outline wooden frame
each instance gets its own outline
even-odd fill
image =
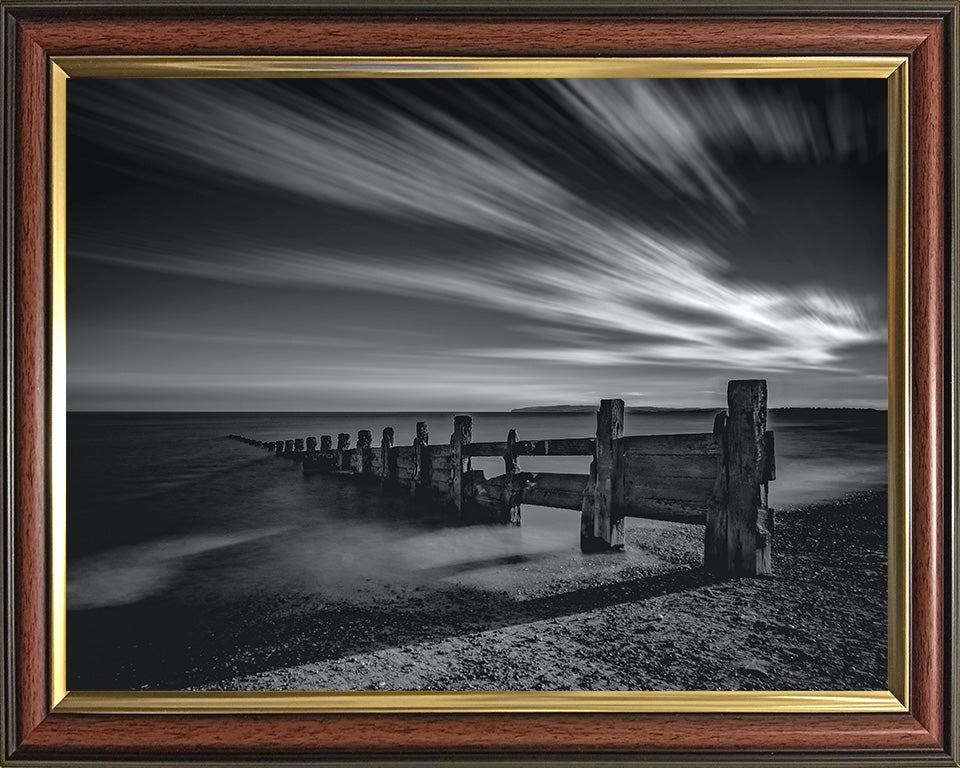
[[[4,504],[5,508],[3,762],[8,765],[137,761],[388,763],[474,761],[709,764],[754,763],[958,764],[956,438],[957,5],[954,1],[699,5],[601,3],[537,5],[303,3],[299,4],[51,1],[3,2],[4,312]],[[48,547],[52,488],[51,435],[58,426],[52,408],[51,296],[48,163],[52,138],[47,131],[51,58],[101,54],[208,55],[660,56],[865,55],[909,58],[911,321],[909,364],[911,472],[910,711],[854,714],[576,713],[408,713],[80,714],[51,710],[48,656],[51,564]]]

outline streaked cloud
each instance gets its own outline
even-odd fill
[[[252,189],[292,195],[334,221],[339,209],[366,216],[370,226],[357,228],[355,247],[331,246],[320,238],[272,228],[267,213],[258,232],[239,224],[234,231],[171,231],[168,242],[82,222],[70,240],[69,257],[114,267],[238,285],[363,291],[413,302],[423,300],[502,313],[521,331],[510,343],[441,346],[439,353],[460,361],[441,371],[453,383],[483,389],[474,365],[462,381],[452,372],[468,358],[497,372],[518,359],[543,365],[534,376],[512,382],[516,391],[547,391],[550,365],[635,369],[647,366],[685,368],[694,387],[699,371],[733,369],[780,375],[829,371],[852,379],[875,374],[883,358],[861,354],[886,340],[884,296],[835,286],[817,274],[815,253],[805,277],[791,281],[759,281],[702,228],[677,226],[677,218],[721,220],[730,228],[750,227],[751,194],[738,170],[738,163],[864,162],[883,147],[861,105],[843,89],[826,90],[824,99],[805,98],[793,87],[746,86],[723,81],[692,84],[624,79],[550,81],[528,87],[530,101],[508,111],[484,85],[455,84],[462,101],[417,88],[354,89],[346,80],[321,93],[270,82],[178,81],[117,81],[83,89],[71,110],[70,129],[152,179],[151,163],[162,156],[176,162],[201,187],[231,180],[237,197]],[[256,315],[239,331],[138,329],[164,341],[214,345],[242,343],[312,346],[310,335],[257,331]],[[411,252],[371,236],[380,222],[397,221],[446,231],[450,248]],[[588,171],[591,153],[627,181],[601,193],[577,183]],[[364,346],[355,334],[342,344],[327,336],[312,345],[329,347],[332,366],[337,347]],[[371,368],[396,380],[423,374],[398,364],[386,371],[376,363]],[[457,231],[480,233],[483,248],[458,249]],[[629,206],[633,193],[665,201],[656,210]],[[97,374],[77,368],[76,382],[95,388]],[[136,390],[142,374],[131,372],[125,381]],[[386,353],[374,345],[365,353],[380,361]],[[545,113],[562,125],[551,133]]]

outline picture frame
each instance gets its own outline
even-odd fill
[[[3,41],[5,506],[3,764],[100,763],[446,763],[829,764],[958,764],[956,410],[957,3],[945,2],[738,4],[482,4],[74,2],[2,2]],[[891,185],[890,251],[902,254],[904,266],[891,274],[891,361],[891,477],[891,508],[903,512],[903,527],[892,526],[890,595],[891,691],[832,692],[647,695],[579,694],[579,699],[518,694],[456,694],[416,700],[405,694],[246,694],[68,695],[64,678],[64,437],[65,389],[63,91],[68,76],[315,76],[320,72],[396,74],[399,60],[408,75],[447,69],[457,60],[455,74],[509,76],[608,72],[610,67],[656,63],[657,73],[735,75],[742,72],[818,76],[843,70],[853,77],[881,61],[894,99],[904,105],[889,126],[906,151],[890,153],[902,183]]]

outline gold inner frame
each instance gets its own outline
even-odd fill
[[[908,710],[910,626],[909,621],[910,545],[909,336],[908,60],[904,57],[821,56],[804,57],[584,58],[151,56],[59,56],[51,59],[49,88],[51,287],[50,325],[52,333],[50,407],[51,440],[50,579],[50,706],[57,712],[85,713],[396,712],[820,712],[903,712]],[[66,685],[66,143],[66,80],[84,77],[164,78],[439,77],[847,78],[883,78],[888,87],[888,691],[864,691],[408,692],[119,692],[68,691]]]

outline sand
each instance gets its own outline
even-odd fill
[[[211,625],[230,627],[215,639],[198,627],[190,644],[154,673],[145,687],[238,690],[851,690],[886,689],[886,493],[866,491],[832,503],[777,511],[773,576],[718,581],[701,570],[703,527],[629,520],[625,552],[586,556],[575,552],[463,566],[452,572],[440,568],[416,584],[377,585],[353,600],[330,603],[305,598],[232,606],[230,615],[210,615]],[[176,672],[176,663],[193,665]]]

